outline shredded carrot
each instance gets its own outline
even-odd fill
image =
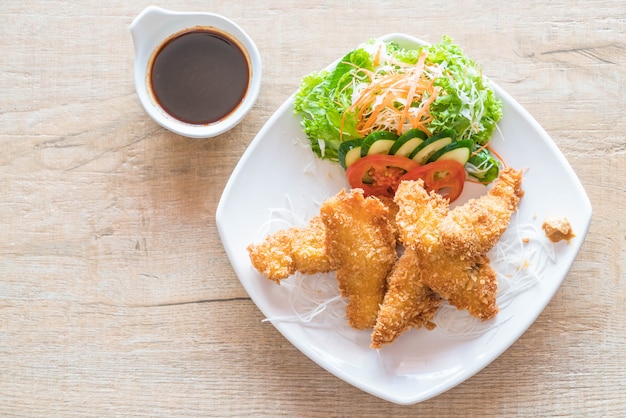
[[[383,47],[381,44],[378,49],[374,58],[374,63],[373,61],[374,67],[375,67],[379,66],[381,53]]]
[[[493,154],[494,154],[499,161],[502,162],[503,166],[504,167],[505,167],[506,169],[507,165],[504,159],[488,144],[486,144],[487,149]]]
[[[422,53],[414,66],[400,63],[380,73],[365,73],[370,77],[371,81],[369,85],[363,89],[353,103],[346,111],[354,114],[357,121],[356,129],[359,134],[365,136],[374,131],[383,130],[396,131],[400,136],[407,126],[423,130],[428,135],[432,135],[427,126],[432,120],[430,112],[430,106],[439,95],[440,89],[434,86],[434,78],[427,70],[425,63],[427,55]],[[342,127],[345,120],[345,111],[342,117]]]
[[[492,154],[496,156],[496,157],[503,165],[503,167],[507,167],[507,165],[505,161],[490,145],[490,143],[486,143],[479,148],[472,152],[472,156],[476,155],[485,149],[489,150]]]
[[[371,113],[370,113],[365,121],[361,126],[361,130],[365,130],[371,127],[374,122],[375,122],[378,115],[381,111],[385,109],[393,106],[394,97],[390,95],[383,98],[383,100],[379,106],[375,107]],[[361,116],[361,112],[359,115]]]
[[[397,131],[398,135],[402,134],[404,123],[406,121],[410,107],[413,102],[418,84],[422,75],[425,61],[427,55],[424,51],[420,56],[417,62],[415,67],[415,71],[411,79],[407,96],[404,108],[399,122]]]
[[[472,152],[472,156],[476,155],[488,147],[488,144],[484,144],[479,148]]]

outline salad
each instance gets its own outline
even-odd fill
[[[401,180],[422,178],[425,186],[446,196],[452,201],[460,195],[467,178],[487,185],[498,177],[501,162],[489,147],[489,141],[502,115],[502,105],[477,64],[466,56],[446,35],[440,42],[415,49],[405,49],[393,42],[370,40],[344,56],[333,69],[312,73],[304,77],[296,94],[294,112],[301,117],[302,125],[314,153],[320,158],[337,162],[343,166],[351,186],[362,188],[366,195],[393,196]]]

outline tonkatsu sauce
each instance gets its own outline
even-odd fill
[[[211,28],[193,28],[177,34],[164,43],[156,52],[153,57],[149,75],[150,86],[156,100],[163,110],[178,120],[191,124],[204,125],[215,123],[227,116],[239,106],[246,94],[250,79],[250,69],[247,57],[238,44],[226,35]]]

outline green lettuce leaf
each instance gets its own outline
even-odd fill
[[[371,55],[363,49],[358,49],[349,53],[340,61],[332,72],[326,71],[316,72],[304,77],[295,98],[295,113],[302,116],[301,124],[311,143],[311,148],[318,157],[338,162],[337,152],[340,144],[340,137],[343,141],[360,137],[356,130],[356,120],[352,114],[348,113],[343,117],[344,111],[351,105],[353,89],[352,83],[356,79],[360,80],[367,76],[360,69],[374,70]],[[344,119],[342,128],[342,116]]]
[[[430,126],[431,130],[436,132],[446,129],[454,129],[457,133],[457,139],[472,139],[479,147],[489,142],[498,122],[502,116],[502,106],[483,74],[481,68],[464,54],[459,46],[453,44],[449,37],[444,36],[441,42],[425,47],[429,54],[428,61],[446,66],[442,76],[434,82],[446,93],[440,94],[431,107],[431,113],[434,119]]]
[[[489,184],[498,177],[500,168],[498,162],[486,148],[472,155],[465,167],[467,173],[481,182],[485,184]]]

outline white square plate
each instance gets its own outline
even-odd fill
[[[422,329],[406,331],[396,342],[379,350],[369,348],[370,332],[351,330],[344,320],[336,321],[329,312],[304,320],[290,320],[300,308],[294,307],[303,290],[292,282],[307,278],[297,277],[288,279],[292,283],[279,286],[262,277],[251,265],[246,248],[250,243],[257,242],[268,232],[304,222],[316,214],[322,201],[348,186],[343,170],[338,164],[320,160],[312,152],[299,120],[293,113],[293,96],[280,107],[256,136],[240,160],[226,186],[217,209],[216,220],[220,236],[231,263],[244,288],[261,311],[290,342],[312,360],[336,376],[368,393],[398,404],[417,403],[437,395],[459,384],[486,366],[516,341],[535,320],[551,299],[567,274],[586,236],[591,220],[591,205],[582,185],[563,155],[540,125],[513,99],[496,85],[494,90],[503,103],[503,117],[491,144],[511,168],[525,169],[523,184],[525,194],[509,228],[531,234],[548,259],[530,253],[517,255],[520,265],[511,265],[512,271],[526,271],[526,284],[514,292],[514,297],[497,298],[501,309],[496,318],[486,323],[475,323],[463,311],[447,310],[457,323],[430,331]],[[553,245],[546,240],[539,227],[548,216],[567,217],[576,235],[569,243],[562,242]],[[403,48],[414,48],[424,42],[404,34],[391,34],[380,38],[385,41],[395,41]],[[484,193],[486,187],[468,184],[457,204]],[[333,273],[309,279],[332,288]],[[499,274],[500,285],[510,275],[494,266]]]

